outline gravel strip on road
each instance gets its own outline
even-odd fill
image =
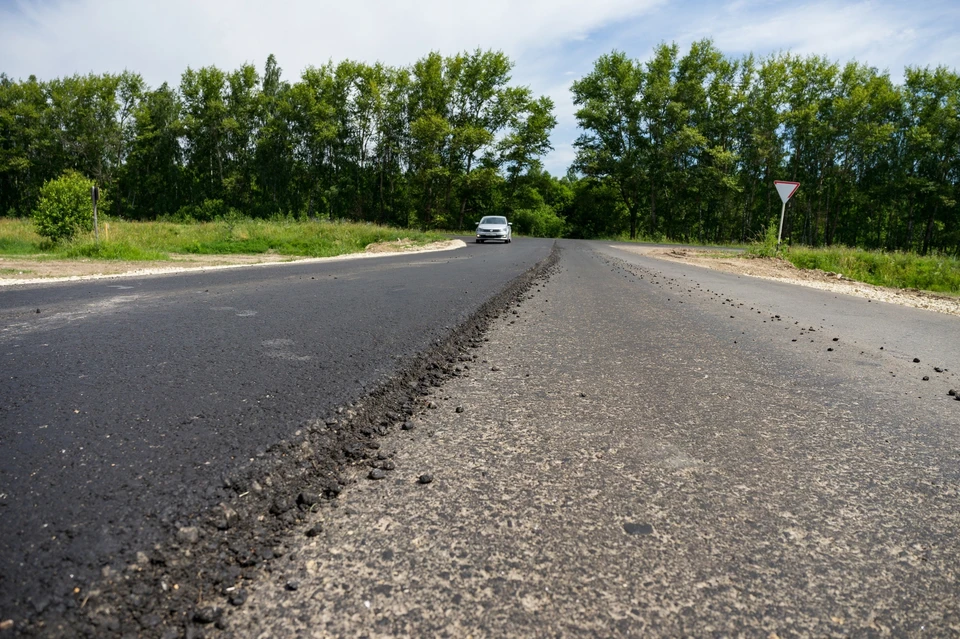
[[[245,601],[222,619],[230,635],[239,637],[600,636],[868,636],[959,633],[957,450],[960,414],[954,402],[887,401],[903,384],[879,371],[851,380],[841,365],[797,350],[786,366],[762,346],[738,344],[696,312],[695,300],[667,305],[668,285],[580,249],[567,249],[554,275],[496,321],[481,348],[462,350],[458,376],[433,392],[406,427],[383,438],[376,453],[352,469],[353,483],[335,501],[321,503],[298,536],[285,541],[287,555],[245,587]],[[757,319],[736,326],[761,338],[775,329]]]

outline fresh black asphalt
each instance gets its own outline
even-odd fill
[[[27,286],[0,291],[0,619],[24,619],[73,602],[67,595],[98,577],[104,566],[130,561],[135,550],[148,549],[170,525],[221,500],[225,475],[310,421],[320,419],[374,388],[411,358],[445,336],[511,281],[549,255],[553,241],[525,240],[506,245],[474,245],[455,251],[362,259]]]

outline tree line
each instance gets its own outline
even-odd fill
[[[539,168],[555,123],[552,100],[510,83],[513,63],[503,53],[479,50],[447,57],[433,52],[407,68],[347,61],[307,68],[296,83],[285,82],[275,58],[271,54],[261,73],[250,63],[228,73],[214,66],[184,71],[179,86],[150,89],[137,73],[75,76],[47,81],[14,81],[0,74],[0,215],[29,216],[42,185],[71,169],[91,178],[109,195],[109,214],[139,220],[163,218],[209,220],[235,212],[255,217],[287,216],[347,219],[407,226],[462,228],[486,212],[501,213],[519,200],[527,171]]]
[[[228,73],[215,67],[185,70],[178,87],[149,88],[137,73],[76,76],[46,81],[15,81],[0,73],[0,215],[29,216],[43,184],[72,169],[96,181],[108,195],[108,213],[132,219],[214,219],[237,211],[245,215],[342,218],[425,228],[466,228],[483,214],[509,214],[518,231],[547,236],[664,238],[709,243],[750,241],[760,236],[781,209],[773,180],[794,180],[802,185],[787,209],[783,236],[793,243],[960,253],[960,75],[946,68],[906,68],[902,84],[867,64],[785,53],[731,58],[703,39],[682,55],[675,44],[657,46],[647,60],[636,60],[617,50],[603,56],[571,88],[581,134],[575,143],[576,159],[564,177],[551,176],[541,166],[556,122],[552,101],[511,83],[512,61],[501,52],[479,50],[446,57],[434,52],[404,68],[348,61],[307,68],[296,82],[286,82],[273,55],[261,71],[250,64]]]
[[[794,242],[812,246],[837,244],[893,250],[960,252],[960,210],[957,206],[960,171],[960,75],[946,68],[906,68],[902,85],[894,84],[889,74],[855,61],[842,65],[822,57],[782,53],[762,58],[725,56],[708,40],[702,40],[681,57],[677,45],[659,45],[648,61],[637,61],[617,50],[598,59],[590,73],[573,84],[572,90],[582,134],[576,142],[576,169],[602,199],[617,201],[623,212],[607,221],[606,231],[626,227],[630,234],[707,242],[747,241],[755,237],[781,211],[773,180],[799,181],[802,185],[788,207],[783,234]],[[596,224],[601,211],[595,208],[591,216]]]

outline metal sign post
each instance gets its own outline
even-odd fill
[[[97,215],[97,205],[99,198],[99,189],[95,184],[91,189],[91,195],[93,206],[93,217],[95,236],[95,241],[99,244],[98,222]]]
[[[785,211],[786,204],[800,186],[800,182],[784,181],[775,181],[775,186],[782,201],[782,208],[778,234],[778,238],[776,252],[778,255],[780,250]]]

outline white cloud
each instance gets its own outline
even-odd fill
[[[348,58],[371,62],[377,60],[396,65],[409,64],[434,49],[446,54],[478,48],[502,50],[515,58],[528,51],[580,38],[611,21],[633,18],[655,2],[651,0],[529,0],[525,2],[494,0],[478,3],[453,3],[442,0],[410,1],[357,0],[350,2],[319,2],[308,0],[279,0],[269,3],[251,0],[170,0],[158,1],[102,0],[46,0],[42,5],[19,0],[10,8],[0,10],[0,56],[4,71],[14,79],[32,74],[45,78],[91,72],[116,72],[125,68],[142,73],[152,86],[164,81],[176,83],[184,68],[214,65],[230,70],[247,61],[261,66],[269,53],[274,53],[288,78],[296,78],[305,67]]]
[[[824,1],[801,3],[782,3],[772,8],[768,3],[740,1],[730,6],[713,20],[701,24],[686,33],[685,41],[701,37],[712,37],[717,47],[728,54],[754,52],[760,55],[781,50],[803,55],[822,55],[842,63],[853,60],[890,71],[892,77],[899,78],[905,66],[937,64],[960,67],[960,50],[956,46],[958,39],[956,28],[960,12],[955,8],[929,6],[925,12],[916,6],[892,2],[865,1],[849,2]]]

